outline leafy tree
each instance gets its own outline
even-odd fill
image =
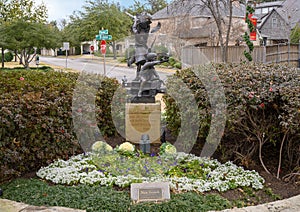
[[[142,11],[146,11],[146,5],[141,3],[142,2],[138,1],[135,0],[133,5],[128,8],[127,10],[130,14],[134,15],[144,12]]]
[[[300,37],[300,27],[298,23],[292,30],[290,37],[290,42],[293,43],[299,43]]]
[[[112,40],[110,44],[112,45],[115,53],[115,41],[129,35],[132,23],[132,21],[124,12],[119,4],[114,3],[110,3],[106,1],[95,1],[89,0],[85,6],[83,7],[84,11],[75,13],[70,17],[70,23],[65,27],[63,31],[63,35],[65,38],[69,38],[69,42],[74,45],[79,45],[82,41],[93,40],[102,28],[109,30],[109,34],[112,35]]]
[[[56,46],[57,37],[55,35],[53,26],[40,23],[36,23],[28,22],[21,20],[15,21],[10,23],[2,24],[0,27],[0,39],[5,41],[6,45],[8,49],[17,49],[19,52],[18,57],[25,68],[29,68],[29,64],[35,57],[37,48],[52,48]]]
[[[143,4],[139,1],[135,0],[133,5],[129,7],[128,12],[129,12],[134,15],[135,15],[142,12],[146,12],[150,14],[153,14],[166,7],[167,5],[167,1],[165,0],[148,0]]]
[[[43,3],[39,5],[36,5],[33,0],[0,0],[0,22],[1,26],[8,26],[10,23],[21,20],[25,23],[26,22],[42,23],[46,23],[47,16],[48,16],[46,7]],[[3,34],[1,35],[2,39],[0,43],[2,51],[2,58],[5,58],[4,57],[4,51],[7,47],[7,43],[5,41],[9,41],[10,37],[6,37],[6,36],[7,35]],[[2,59],[2,67],[4,67],[4,60]],[[11,49],[16,51],[15,48]]]
[[[152,14],[153,14],[166,7],[167,6],[167,2],[164,0],[148,0],[148,3],[147,4],[149,5],[150,9],[149,13]]]
[[[36,6],[35,1],[31,0],[10,0],[6,7],[8,7],[8,12],[9,10],[8,17],[8,21],[20,20],[21,19],[24,21],[35,22],[42,23],[46,23],[46,20],[48,16],[47,9],[47,8],[44,3],[37,5]]]

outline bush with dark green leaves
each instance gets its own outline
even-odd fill
[[[6,52],[4,55],[4,62],[11,62],[13,59],[13,53],[9,52]],[[0,61],[2,61],[2,54],[0,54]]]
[[[66,159],[71,155],[83,152],[79,144],[78,129],[75,129],[73,120],[75,116],[72,105],[74,101],[74,90],[78,88],[78,84],[79,74],[53,71],[49,68],[41,67],[41,69],[28,70],[20,69],[2,69],[0,72],[0,175],[0,181],[29,172],[34,171],[58,158]],[[94,83],[94,87],[89,89],[96,89],[93,94],[96,101],[96,105],[93,111],[94,117],[96,113],[96,123],[89,123],[90,128],[94,129],[98,126],[102,135],[107,136],[115,135],[116,131],[112,121],[110,103],[119,84],[116,79],[104,78],[102,76],[88,75],[81,75],[79,76],[85,79],[86,85]],[[85,101],[89,96],[87,92],[79,98],[82,98],[79,106],[83,105],[80,113],[87,114],[84,110]]]
[[[227,159],[237,156],[244,162],[248,159],[253,160],[258,158],[264,168],[268,170],[263,161],[263,157],[268,158],[275,155],[278,165],[278,172],[281,166],[291,170],[299,168],[300,157],[299,153],[300,143],[300,74],[298,69],[284,65],[275,64],[269,65],[247,63],[243,64],[217,64],[201,66],[176,72],[175,76],[169,79],[168,84],[168,93],[179,93],[176,102],[170,94],[165,97],[166,109],[166,119],[168,123],[168,127],[176,136],[180,132],[181,126],[181,120],[187,113],[192,117],[199,116],[199,127],[198,142],[205,143],[210,132],[214,130],[218,130],[218,122],[215,122],[213,130],[211,128],[212,118],[226,116],[226,124],[224,132],[219,129],[219,133],[223,143],[226,146],[231,148],[224,150]],[[178,102],[184,102],[186,106],[191,104],[185,99],[191,94],[197,103],[197,114],[190,109],[178,110],[183,106],[176,103]],[[183,132],[183,138],[188,137],[191,132],[191,127]],[[264,146],[273,146],[277,152],[270,151]],[[177,86],[183,81],[189,92],[184,91],[184,86]],[[226,107],[221,107],[222,101],[222,94],[225,100]],[[196,118],[190,118],[189,122],[197,126],[195,122]],[[184,138],[183,143],[189,140]]]

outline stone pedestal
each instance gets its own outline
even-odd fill
[[[160,143],[161,129],[160,122],[161,124],[161,105],[159,101],[155,103],[126,103],[126,115],[125,128],[126,140],[134,143],[139,144],[143,134],[148,134],[150,138],[150,143]]]

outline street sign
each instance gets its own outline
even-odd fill
[[[102,35],[101,38],[103,40],[112,40],[112,36],[110,35]]]
[[[94,51],[94,46],[92,44],[90,47],[91,51]]]
[[[107,29],[105,30],[99,30],[99,35],[108,35],[108,30]]]
[[[107,29],[105,30],[99,30],[99,34],[97,36],[96,34],[96,39],[97,41],[104,40],[112,40],[112,36],[108,34],[108,30]]]
[[[63,42],[63,49],[65,50],[69,50],[69,42]]]
[[[110,35],[106,35],[102,34],[100,35],[96,35],[96,40],[112,40],[112,36]]]
[[[104,56],[106,53],[106,42],[107,41],[103,40],[102,39],[100,47],[101,48],[101,52]]]

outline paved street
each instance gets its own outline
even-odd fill
[[[72,69],[77,71],[81,71],[100,74],[105,74],[106,76],[118,79],[121,83],[121,79],[126,75],[127,80],[131,81],[135,78],[136,72],[136,67],[128,68],[125,63],[121,63],[111,58],[106,58],[106,67],[104,72],[103,57],[96,57],[92,55],[83,55],[85,56],[68,57],[67,61],[66,58],[62,56],[58,57],[45,57],[41,56],[39,61],[43,64],[48,64],[64,68]],[[175,72],[175,70],[169,69],[163,69],[157,68],[160,78],[165,81],[168,76]]]

